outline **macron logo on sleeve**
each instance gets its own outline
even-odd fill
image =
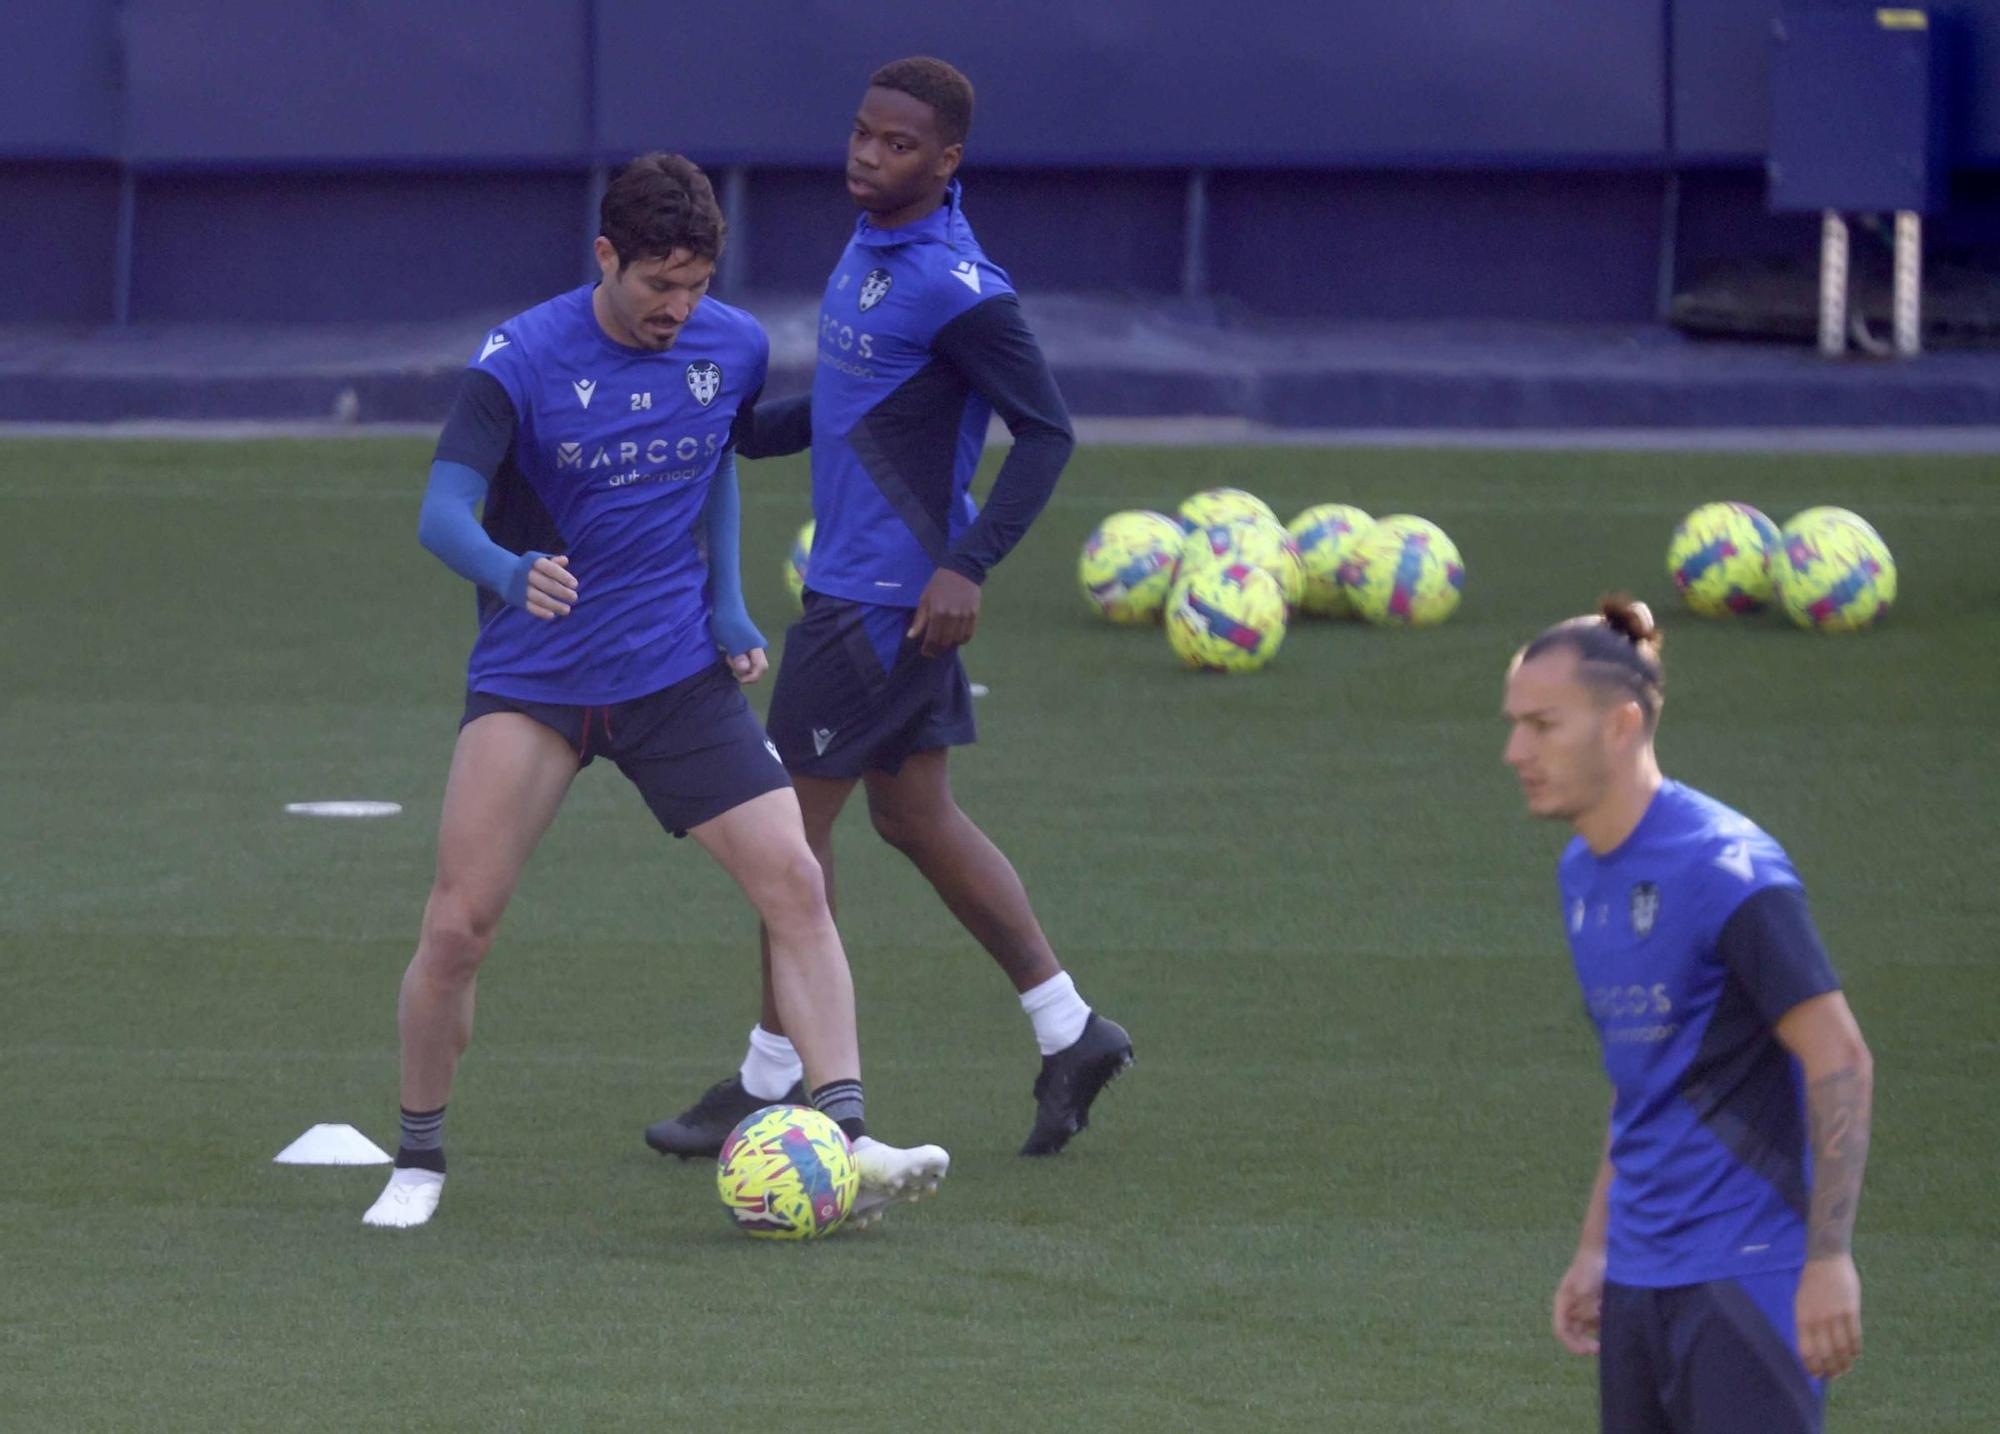
[[[482,348],[479,359],[482,363],[498,350],[508,346],[510,341],[501,331],[495,331],[489,335]]]
[[[977,266],[973,261],[962,261],[953,268],[951,274],[976,295],[981,292],[981,280]]]
[[[1752,881],[1754,874],[1753,861],[1746,842],[1738,841],[1731,843],[1712,860],[1714,865],[1746,882]]]

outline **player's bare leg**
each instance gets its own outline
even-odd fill
[[[956,804],[950,789],[946,748],[912,754],[894,775],[874,770],[865,779],[871,822],[883,840],[909,858],[964,927],[997,962],[1018,993],[1025,993],[1061,973],[1062,969],[1033,912],[1022,881],[1008,859]]]
[[[859,1228],[872,1223],[897,1199],[915,1200],[936,1190],[949,1167],[949,1154],[935,1144],[899,1149],[868,1136],[862,1118],[860,1067],[851,975],[826,896],[824,875],[807,842],[796,795],[788,788],[758,796],[690,832],[735,878],[758,912],[766,931],[772,992],[779,1016],[800,1054],[813,1104],[835,1118],[852,1137],[861,1184],[851,1221]]]
[[[401,1049],[401,1101],[407,1127],[412,1113],[440,1114],[448,1102],[456,1069],[472,1034],[477,975],[526,861],[549,826],[578,768],[575,755],[561,735],[521,714],[504,712],[479,717],[462,728],[456,743],[440,821],[436,877],[425,909],[418,947],[403,977],[397,1009]],[[368,1225],[403,1228],[424,1224],[436,1207],[444,1179],[442,1169],[407,1163],[412,1152],[399,1151],[398,1165],[382,1195],[363,1219]],[[441,1149],[432,1164],[442,1167]]]
[[[647,1128],[646,1142],[658,1152],[688,1158],[716,1156],[729,1131],[753,1111],[777,1101],[805,1104],[804,1070],[779,1011],[772,978],[769,928],[760,922],[761,1013],[739,1070],[712,1085],[688,1108]],[[834,913],[832,828],[856,779],[834,780],[794,776],[793,781],[808,846],[820,867],[828,915]]]
[[[1088,1123],[1089,1109],[1102,1088],[1132,1063],[1131,1041],[1121,1026],[1089,1010],[1056,957],[1033,912],[1023,884],[1008,859],[956,804],[949,785],[947,748],[912,754],[895,774],[873,770],[865,778],[871,818],[878,834],[910,859],[965,928],[986,949],[1013,984],[1033,1022],[1044,1059],[1035,1087],[1037,1117],[1022,1154],[1054,1154]]]
[[[798,799],[791,789],[778,789],[755,798],[691,830],[690,835],[703,845],[741,886],[762,921],[768,951],[773,1001],[785,1030],[800,1051],[809,1085],[815,1089],[831,1081],[859,1079],[852,979],[827,899],[822,869],[805,838]]]
[[[834,826],[858,780],[851,778],[830,779],[796,775],[792,776],[808,845],[821,868],[826,903],[829,913],[837,916],[833,838]],[[761,1022],[767,1031],[781,1035],[785,1029],[774,998],[770,972],[770,944],[768,930],[759,930],[763,976]]]

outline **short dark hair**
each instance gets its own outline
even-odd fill
[[[712,261],[720,257],[727,228],[711,184],[700,168],[680,155],[654,151],[637,157],[621,168],[608,185],[600,205],[600,232],[617,252],[621,271],[636,260],[664,258],[680,250]]]
[[[936,115],[941,141],[946,146],[964,143],[972,121],[974,90],[966,76],[948,62],[930,57],[909,57],[882,66],[870,78],[870,85],[902,92],[930,106]]]
[[[1664,637],[1646,605],[1621,592],[1602,597],[1597,613],[1569,619],[1547,629],[1524,648],[1517,659],[1517,665],[1553,650],[1566,649],[1576,653],[1580,678],[1591,687],[1616,694],[1620,699],[1638,702],[1649,732],[1656,727],[1664,696],[1664,673],[1661,655]]]

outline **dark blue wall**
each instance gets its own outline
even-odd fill
[[[74,3],[31,3],[0,5],[0,158],[107,157],[121,153],[121,104],[124,82],[117,40],[117,6],[110,0],[78,0]]]
[[[598,0],[600,147],[624,153],[672,142],[721,163],[818,163],[837,153],[863,77],[887,57],[926,52],[947,55],[982,87],[975,133],[986,162],[1087,167],[1116,165],[1311,166],[1447,162],[1534,166],[1581,156],[1599,161],[1657,158],[1663,142],[1663,28],[1656,0],[1431,0],[1381,6],[1157,0],[1079,6],[1067,0],[1015,0],[1002,9],[960,1],[922,7],[870,7],[805,1],[712,7],[697,13],[644,0]],[[693,42],[705,64],[666,63]]]
[[[737,289],[814,289],[852,216],[837,179],[843,136],[867,71],[888,56],[927,50],[951,56],[980,86],[966,173],[970,208],[988,245],[1025,287],[1181,292],[1188,173],[1208,172],[1207,290],[1261,309],[1365,318],[1487,316],[1622,320],[1654,311],[1663,243],[1691,254],[1790,250],[1801,228],[1762,213],[1770,22],[1782,4],[1865,4],[1868,0],[1415,0],[1376,7],[1311,0],[1120,0],[860,7],[828,0],[767,0],[697,7],[641,0],[303,0],[22,0],[0,16],[0,319],[429,317],[528,303],[581,274],[593,185],[605,166],[645,148],[680,148],[714,170],[735,167],[736,234],[723,277]],[[1958,56],[1953,82],[1961,196],[2000,166],[2000,0],[1943,0]],[[1989,239],[1998,220],[1985,199],[1939,227]]]
[[[1677,155],[1686,162],[1761,161],[1769,128],[1767,79],[1773,22],[1781,7],[1777,0],[1672,0],[1671,142]]]
[[[146,165],[392,163],[576,163],[670,143],[720,164],[815,165],[837,144],[860,77],[886,56],[928,50],[949,55],[983,84],[979,133],[987,162],[1004,165],[1306,167],[1660,163],[1666,155],[1743,161],[1762,155],[1770,22],[1787,0],[1436,0],[1373,7],[1276,0],[1253,6],[1200,0],[1138,0],[1077,6],[1064,0],[1015,0],[997,24],[993,7],[957,0],[898,10],[802,0],[694,7],[645,0],[301,0],[29,0],[0,8],[0,157],[121,156]],[[1962,54],[1955,109],[1963,159],[2000,166],[2000,0],[1938,0]],[[1866,6],[1873,0],[1788,0]]]
[[[140,166],[260,164],[290,167],[350,163],[483,165],[518,162],[573,165],[590,150],[588,11],[574,0],[432,0],[301,0],[279,5],[255,0],[132,0],[123,6],[129,157]]]

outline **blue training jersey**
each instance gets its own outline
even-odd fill
[[[977,306],[1015,293],[1009,276],[985,257],[962,211],[956,181],[939,210],[906,226],[881,230],[864,214],[825,289],[819,323],[817,364],[811,399],[811,443],[815,531],[808,582],[813,590],[846,599],[907,608],[916,606],[925,586],[979,513],[969,491],[993,409],[987,400],[932,348],[939,331]]]
[[[471,369],[498,382],[513,410],[513,441],[490,479],[484,520],[487,531],[503,548],[567,554],[580,592],[569,616],[545,622],[482,592],[480,629],[469,660],[468,687],[523,700],[582,705],[624,701],[664,688],[717,661],[705,560],[698,543],[709,485],[728,446],[736,411],[762,387],[768,367],[769,339],[750,315],[712,298],[702,299],[670,350],[629,350],[606,335],[592,312],[593,285],[584,285],[503,322],[485,338]]]
[[[1691,788],[1668,780],[1624,844],[1600,858],[1578,837],[1567,847],[1558,868],[1563,917],[1587,1014],[1596,1028],[1615,1098],[1610,1124],[1611,1187],[1607,1279],[1645,1287],[1689,1284],[1803,1265],[1811,1170],[1801,1068],[1772,1032],[1786,1010],[1838,985],[1805,912],[1799,879],[1780,845],[1745,817]]]

